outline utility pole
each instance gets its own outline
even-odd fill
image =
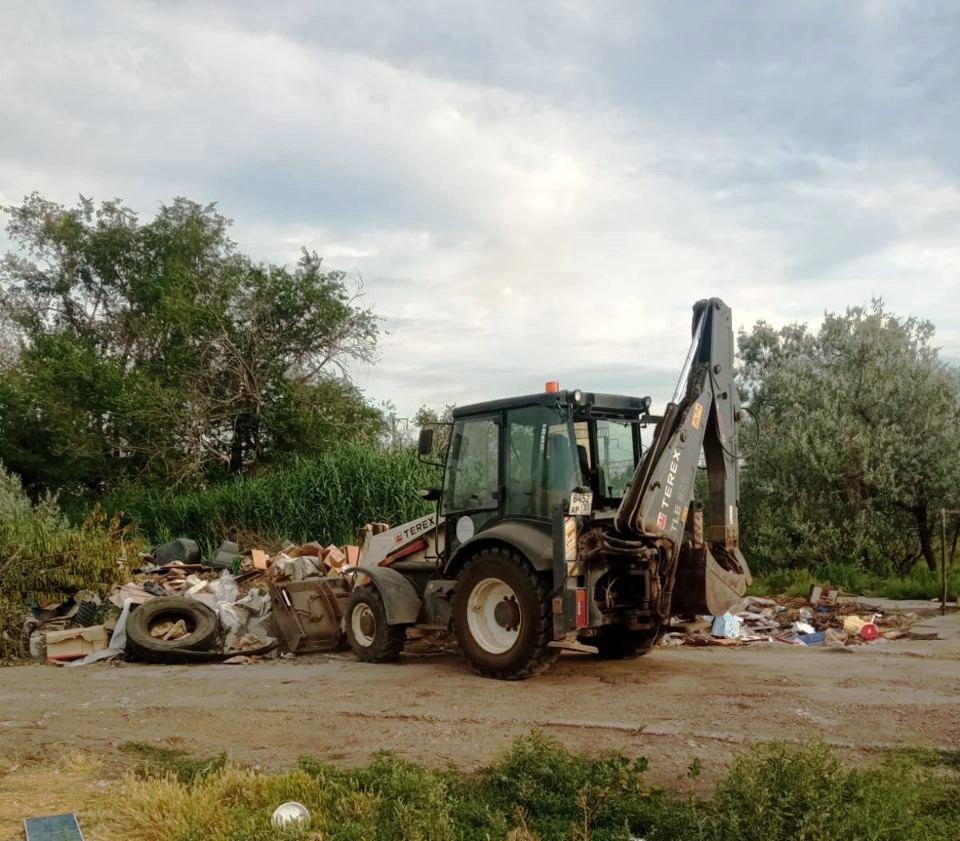
[[[941,510],[941,615],[946,614],[947,590],[947,573],[946,530],[946,519],[948,514],[952,516],[960,515],[960,510],[949,510],[944,507]]]
[[[946,509],[941,507],[941,615],[945,615],[946,611],[947,590],[946,561]]]

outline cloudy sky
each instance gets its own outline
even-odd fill
[[[69,204],[81,193],[98,198],[121,197],[147,217],[177,194],[220,204],[242,249],[262,260],[294,261],[302,245],[324,254],[327,265],[362,275],[367,299],[386,320],[380,362],[355,374],[372,400],[392,400],[403,415],[418,407],[537,391],[548,377],[572,387],[668,397],[688,342],[690,305],[700,297],[719,295],[732,305],[736,324],[809,320],[880,295],[898,312],[932,318],[944,355],[960,359],[960,9],[956,2],[537,2],[48,3],[5,1],[0,5],[0,203],[18,202],[30,190]]]

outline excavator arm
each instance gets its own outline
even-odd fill
[[[617,531],[624,536],[642,539],[658,547],[661,557],[659,572],[661,617],[674,613],[721,613],[742,596],[750,580],[749,570],[739,547],[738,508],[739,503],[737,429],[741,409],[734,381],[732,316],[730,308],[717,298],[697,302],[694,306],[692,342],[672,400],[668,405],[619,507],[615,522]],[[709,492],[705,512],[694,499],[694,483],[702,451],[706,464]]]

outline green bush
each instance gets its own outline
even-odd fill
[[[158,542],[177,537],[191,537],[211,549],[225,537],[247,541],[317,540],[339,544],[354,542],[358,528],[371,521],[385,521],[396,525],[431,510],[420,498],[420,490],[437,482],[436,471],[420,463],[415,452],[407,448],[383,449],[368,444],[344,443],[315,458],[299,460],[289,467],[254,476],[242,477],[189,493],[130,486],[107,496],[102,503],[109,512],[123,512],[151,542]]]
[[[517,740],[499,762],[471,776],[449,769],[434,770],[382,753],[366,768],[342,770],[313,759],[304,759],[297,770],[267,775],[230,763],[207,762],[202,773],[183,775],[183,756],[159,757],[159,764],[124,781],[114,790],[112,807],[104,812],[117,836],[159,841],[298,838],[337,841],[483,841],[506,838],[515,841],[628,841],[634,837],[655,841],[816,841],[827,839],[893,841],[938,841],[956,838],[960,819],[960,782],[947,757],[924,751],[901,751],[870,765],[846,767],[823,744],[794,749],[778,744],[756,747],[739,756],[708,799],[648,787],[643,780],[646,762],[614,754],[592,758],[572,754],[545,736],[534,734]],[[278,803],[291,799],[304,803],[313,815],[309,828],[283,831],[270,829],[270,814]]]
[[[777,594],[792,597],[806,596],[813,584],[837,588],[846,593],[875,597],[924,600],[939,599],[941,592],[940,572],[933,573],[921,562],[904,577],[872,574],[855,565],[832,563],[816,567],[812,570],[787,568],[775,569],[755,575],[749,593],[753,595],[764,595]],[[948,569],[947,581],[948,599],[954,601],[960,598],[960,568],[954,565]]]
[[[80,590],[104,591],[126,576],[128,558],[135,554],[136,547],[129,544],[116,521],[107,522],[98,511],[78,527],[72,527],[60,510],[55,499],[48,496],[33,504],[24,492],[19,479],[8,473],[0,466],[0,637],[0,658],[24,656],[26,647],[20,630],[28,602],[61,600]]]

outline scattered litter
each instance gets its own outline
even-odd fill
[[[712,625],[711,634],[715,637],[721,637],[727,639],[735,639],[740,636],[742,621],[740,618],[728,612],[720,616],[715,617]]]
[[[84,841],[75,813],[68,813],[50,816],[31,818],[24,820],[24,828],[26,841]]]
[[[125,650],[127,641],[126,628],[130,612],[133,606],[132,600],[125,600],[121,612],[115,623],[110,642],[110,647],[121,651]]]
[[[917,613],[882,612],[879,606],[847,599],[841,601],[837,591],[814,587],[808,599],[746,597],[734,608],[723,616],[701,617],[696,621],[671,621],[660,641],[661,645],[723,646],[727,647],[778,642],[791,645],[823,646],[829,649],[851,649],[859,645],[880,643],[902,639],[936,639],[936,634],[911,633],[910,627],[921,619]]]
[[[683,644],[685,639],[685,634],[677,632],[669,632],[662,634],[657,643],[662,646],[678,646]]]
[[[87,655],[81,659],[71,661],[64,664],[67,667],[74,667],[88,665],[93,663],[107,661],[115,659],[120,656],[123,652],[122,650],[111,646]]]
[[[153,560],[158,564],[163,565],[175,563],[199,564],[201,560],[201,553],[199,545],[196,541],[186,538],[179,538],[156,547],[153,554]]]
[[[180,619],[175,621],[160,622],[149,629],[149,633],[153,638],[167,641],[179,639],[189,634],[184,619]]]
[[[228,570],[224,569],[218,580],[214,582],[211,588],[217,608],[222,604],[231,604],[236,601],[239,593],[239,589],[233,576]]]
[[[856,635],[860,633],[860,631],[867,622],[856,615],[849,615],[843,621],[843,629],[847,634]]]
[[[240,547],[234,542],[225,540],[221,544],[214,556],[211,562],[211,566],[222,570],[237,571],[234,566],[241,554]]]
[[[47,662],[62,662],[79,659],[108,647],[106,629],[102,624],[94,627],[78,628],[43,633]]]

